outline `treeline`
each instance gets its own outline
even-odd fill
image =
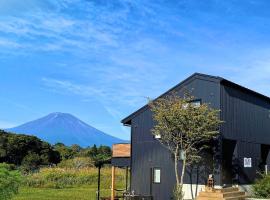
[[[98,147],[95,145],[92,147],[83,148],[78,145],[66,146],[65,145],[61,143],[58,143],[53,146],[53,148],[58,152],[59,152],[61,160],[74,159],[72,158],[79,157],[88,157],[94,160],[105,159],[107,159],[111,157],[112,151],[111,153],[111,148],[107,146],[102,146]]]
[[[0,162],[3,163],[3,162],[16,165],[16,166],[20,166],[23,170],[28,171],[37,169],[39,166],[46,165],[46,166],[56,164],[60,162],[60,156],[59,152],[55,151],[52,146],[48,143],[43,141],[36,137],[32,136],[17,134],[8,133],[1,130],[0,133]]]
[[[4,163],[13,164],[21,169],[22,171],[27,172],[34,171],[38,169],[42,166],[54,166],[60,163],[66,162],[66,164],[68,160],[82,160],[86,158],[92,162],[99,160],[109,159],[111,156],[111,151],[110,147],[104,146],[96,147],[95,145],[92,147],[83,148],[78,145],[66,146],[62,143],[58,143],[54,145],[51,145],[34,136],[19,134],[9,133],[0,129],[0,163]]]

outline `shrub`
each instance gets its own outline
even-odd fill
[[[254,194],[257,196],[255,197],[264,198],[270,198],[270,175],[262,175],[262,178],[256,181],[254,185],[253,186]]]
[[[15,170],[12,169],[15,168],[11,165],[5,164],[0,164],[0,194],[1,200],[6,200],[11,199],[13,195],[18,193],[18,189],[21,181],[21,176],[19,172]]]

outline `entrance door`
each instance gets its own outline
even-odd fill
[[[236,178],[237,172],[237,149],[236,145],[238,143],[234,140],[223,139],[222,146],[222,181],[223,185],[230,186],[237,182],[237,176]]]

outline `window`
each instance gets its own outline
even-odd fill
[[[161,183],[161,169],[159,168],[154,168],[153,178],[153,182],[156,183]]]
[[[154,135],[154,138],[157,139],[161,139],[161,135],[159,133],[158,135]]]
[[[200,106],[201,104],[201,100],[199,99],[191,101],[188,103],[183,105],[183,109],[187,109],[189,105],[194,106],[196,108]]]
[[[195,100],[190,103],[195,107],[199,107],[201,104],[201,100]]]
[[[252,158],[246,158],[245,156],[244,161],[244,167],[247,168],[251,168],[252,166]]]

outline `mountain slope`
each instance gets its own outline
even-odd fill
[[[24,124],[13,128],[7,129],[7,131],[32,135],[36,136],[48,142],[53,144],[59,142],[63,143],[67,145],[77,144],[83,147],[91,146],[95,144],[98,145],[106,145],[110,146],[114,143],[119,143],[124,141],[115,137],[109,135],[87,124],[70,114],[56,112],[58,113],[52,113],[44,117]]]

